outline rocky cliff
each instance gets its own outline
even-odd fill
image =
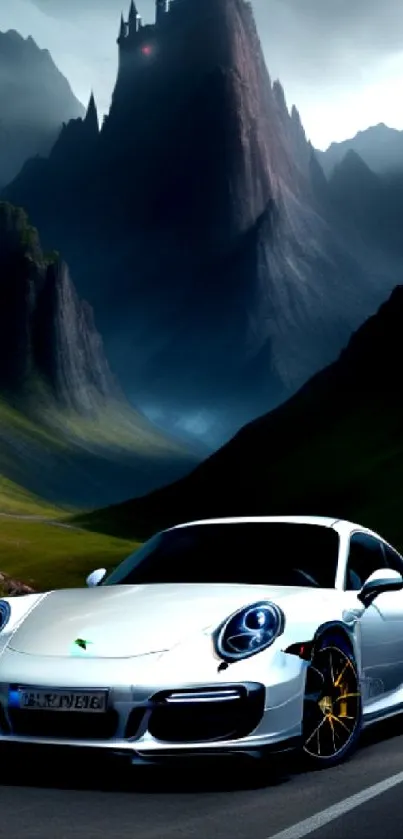
[[[4,202],[0,206],[0,392],[11,397],[26,395],[37,385],[42,385],[55,399],[59,405],[87,414],[99,407],[102,401],[118,396],[118,389],[105,358],[101,339],[95,327],[91,308],[79,299],[70,277],[67,266],[55,253],[45,254],[41,247],[37,232],[29,223],[24,211]]]
[[[24,211],[4,202],[0,206],[0,514],[5,503],[29,492],[46,504],[79,507],[92,507],[104,502],[122,499],[129,493],[141,494],[189,471],[202,457],[205,452],[196,451],[165,435],[128,404],[109,367],[90,306],[80,298],[71,280],[67,266],[56,252],[43,252],[36,229],[31,226]]]

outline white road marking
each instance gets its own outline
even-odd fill
[[[266,838],[268,839],[300,839],[317,830],[361,805],[396,786],[403,783],[403,771],[388,778],[383,781],[371,786],[348,798],[286,829]]]

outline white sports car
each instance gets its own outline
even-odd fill
[[[135,763],[189,755],[220,755],[242,751],[252,755],[298,747],[317,763],[329,766],[347,756],[355,746],[362,727],[403,710],[403,558],[377,534],[346,521],[309,517],[211,519],[178,526],[156,535],[108,575],[103,568],[88,577],[88,588],[41,593],[0,600],[0,742],[103,748],[128,755]]]

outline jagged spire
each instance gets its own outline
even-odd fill
[[[120,29],[119,32],[119,38],[124,38],[126,33],[126,24],[124,20],[123,13],[121,15]]]
[[[280,81],[277,78],[273,83],[272,88],[274,96],[280,108],[288,112],[286,101],[285,92],[283,87]]]
[[[99,131],[99,126],[97,109],[94,94],[92,90],[85,118],[85,122],[91,129],[94,128],[97,134]]]

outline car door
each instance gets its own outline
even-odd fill
[[[374,605],[378,608],[386,624],[388,624],[392,630],[390,639],[391,651],[393,648],[393,667],[387,681],[392,691],[403,687],[403,590],[388,592],[381,595],[374,601]],[[397,572],[403,576],[403,559],[398,553],[385,543],[382,543],[385,557],[385,566]]]
[[[363,682],[362,686],[364,701],[369,704],[380,699],[379,697],[393,694],[403,683],[403,592],[386,592],[379,595],[368,608],[364,609],[357,597],[358,592],[368,577],[375,571],[388,567],[403,574],[403,561],[397,553],[379,539],[361,532],[351,534],[346,570],[345,590],[349,595],[349,605],[354,606],[355,610],[360,612],[360,623]]]

